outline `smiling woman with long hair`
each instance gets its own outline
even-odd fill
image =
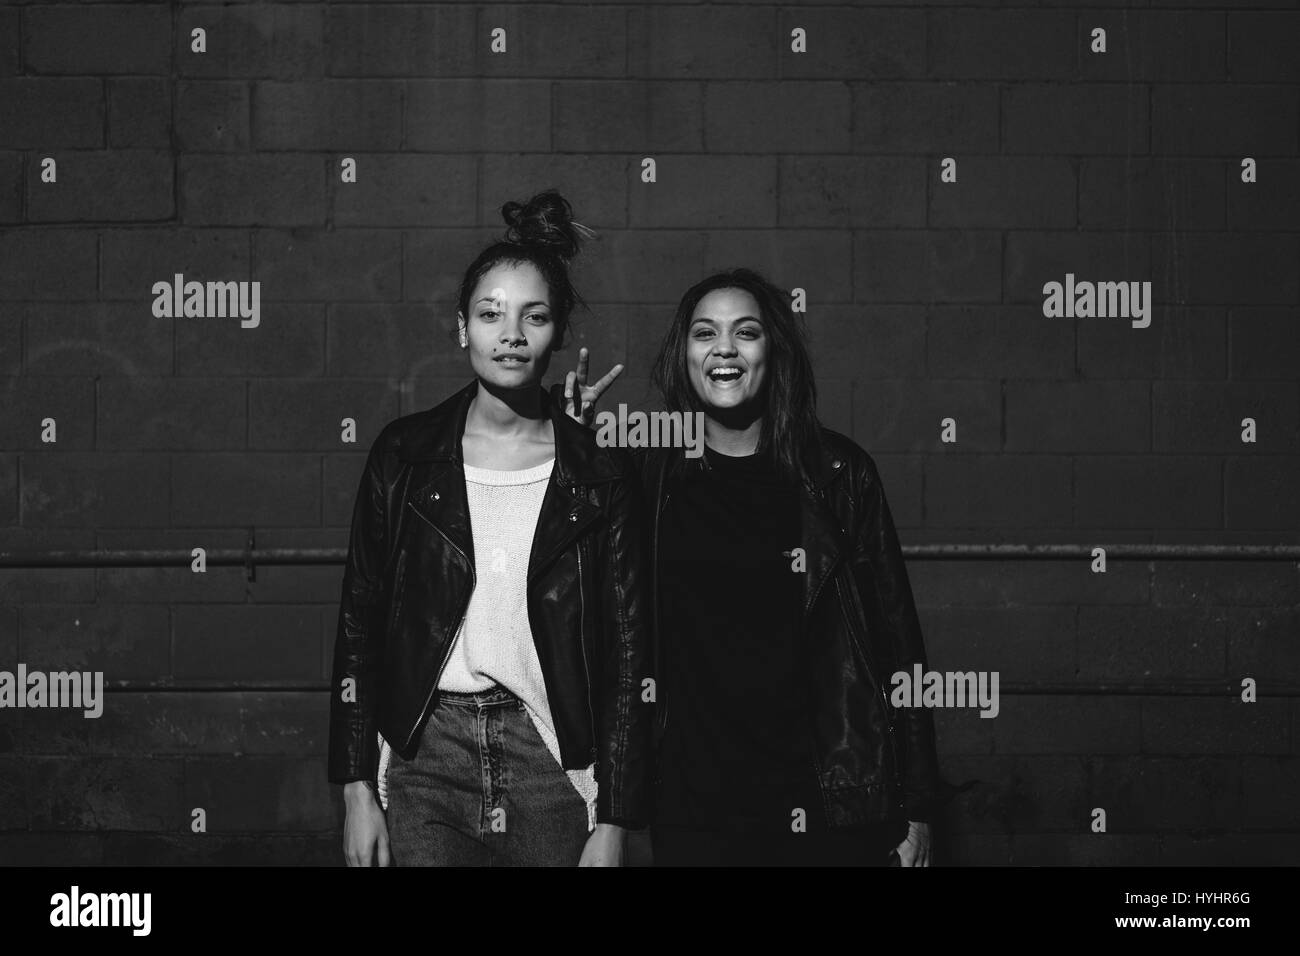
[[[640,683],[648,670],[639,481],[625,452],[598,447],[592,434],[570,419],[540,387],[553,352],[562,343],[576,297],[567,268],[584,235],[562,196],[552,191],[503,207],[507,236],[483,250],[466,271],[459,290],[458,341],[474,374],[474,380],[440,405],[388,423],[371,448],[356,500],[335,645],[328,776],[346,792],[345,857],[351,865],[620,865],[626,829],[644,821],[651,712],[640,700]]]
[[[684,293],[652,371],[668,411],[704,413],[704,456],[688,459],[682,449],[640,449],[651,549],[658,688],[653,846],[656,865],[885,865],[893,850],[904,866],[930,865],[930,820],[950,791],[938,774],[931,714],[921,709],[894,710],[885,693],[892,673],[926,662],[920,627],[899,543],[875,463],[865,450],[817,421],[815,383],[802,329],[784,293],[752,270],[736,269],[707,277]],[[564,385],[569,414],[586,423],[596,399],[621,371],[621,365],[588,387],[585,352]]]

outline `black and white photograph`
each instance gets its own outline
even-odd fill
[[[37,895],[5,922],[143,936],[184,915],[159,894],[237,867],[253,896],[291,884],[318,903],[348,891],[327,869],[416,867],[489,868],[765,869],[928,869],[852,877],[887,907],[1003,886],[1022,903],[1060,879],[1080,889],[1073,915],[1111,938],[1166,927],[1224,940],[1255,924],[1250,881],[1300,864],[1300,32],[1297,0],[876,0],[511,2],[9,0],[0,5],[0,878]],[[513,891],[562,893],[562,884],[524,875]],[[646,874],[645,892],[709,886]],[[320,870],[307,884],[260,874]],[[395,874],[387,892],[420,892]]]

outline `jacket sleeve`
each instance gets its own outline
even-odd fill
[[[885,632],[894,666],[909,673],[917,662],[925,672],[927,663],[920,624],[900,544],[880,477],[873,461],[864,452],[865,465],[860,492],[860,528],[855,546],[854,571],[864,602],[875,609],[872,622]],[[900,708],[896,728],[904,809],[909,820],[929,823],[950,795],[950,787],[939,774],[932,713],[925,707]],[[888,697],[892,674],[880,674],[883,693]]]
[[[357,780],[373,780],[377,777],[379,750],[376,729],[376,689],[386,619],[382,575],[389,548],[387,538],[386,491],[380,467],[380,439],[376,440],[369,452],[354,504],[348,552],[344,571],[330,686],[330,714],[328,776],[330,782],[341,784]]]
[[[651,676],[648,564],[648,548],[645,534],[641,482],[628,456],[622,455],[627,474],[613,483],[605,530],[605,559],[599,572],[601,609],[605,655],[600,671],[597,725],[597,822],[639,829],[648,822],[648,788],[653,704],[643,700],[642,681]]]

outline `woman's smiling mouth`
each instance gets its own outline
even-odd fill
[[[708,371],[706,376],[710,382],[717,384],[732,384],[739,381],[744,374],[743,370],[736,366],[727,365],[725,366],[716,366]]]

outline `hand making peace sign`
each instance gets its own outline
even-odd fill
[[[623,364],[617,364],[607,373],[592,385],[587,385],[589,358],[589,350],[585,346],[580,348],[577,369],[566,374],[564,392],[566,413],[583,425],[591,426],[595,415],[595,403],[603,392],[614,382],[624,369]],[[574,397],[576,389],[580,406],[575,409]]]

